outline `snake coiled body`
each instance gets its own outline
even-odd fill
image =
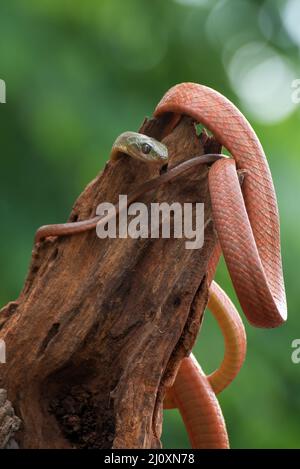
[[[192,354],[182,360],[173,386],[167,392],[164,402],[164,409],[178,408],[185,424],[192,447],[196,448],[225,449],[230,447],[225,422],[216,395],[225,389],[233,380],[239,372],[244,361],[246,353],[246,336],[244,326],[235,307],[224,291],[213,281],[210,288],[208,307],[213,314],[224,336],[225,348],[224,358],[220,367],[207,377]]]
[[[263,149],[254,131],[242,113],[224,96],[208,87],[193,83],[183,83],[172,88],[168,91],[156,108],[155,115],[159,116],[165,113],[186,114],[203,124],[213,133],[220,143],[231,152],[233,160],[223,160],[215,163],[209,174],[209,183],[214,220],[222,250],[233,283],[242,308],[249,321],[257,327],[277,327],[287,318],[287,310],[281,258],[279,220],[276,196],[270,171]],[[235,169],[244,170],[246,174],[242,194]]]

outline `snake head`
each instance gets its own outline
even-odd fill
[[[120,153],[124,153],[136,159],[149,163],[154,163],[165,164],[168,160],[168,150],[165,145],[153,138],[139,133],[127,131],[121,134],[116,140],[112,148],[111,157],[109,157],[113,160],[117,159]]]

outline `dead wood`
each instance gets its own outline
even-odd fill
[[[190,171],[141,198],[139,202],[204,202],[206,226],[204,247],[197,250],[186,250],[185,239],[99,239],[94,231],[66,237],[45,240],[33,249],[31,266],[23,289],[17,301],[9,303],[0,313],[0,338],[6,340],[7,364],[0,364],[0,388],[5,388],[23,425],[16,438],[22,448],[160,448],[164,386],[171,384],[181,358],[190,352],[199,329],[208,294],[205,280],[207,265],[216,241],[211,215],[210,201],[207,180],[208,167],[204,165],[195,171]],[[99,176],[91,182],[77,200],[70,216],[71,221],[82,220],[94,216],[97,205],[104,201],[116,203],[120,194],[129,194],[140,183],[159,174],[159,170],[124,155],[119,161],[107,164]],[[169,168],[193,156],[220,151],[219,144],[204,134],[197,138],[193,122],[188,118],[183,118],[171,134],[164,138],[170,154]],[[169,116],[159,119],[145,120],[140,131],[160,139],[168,128]]]

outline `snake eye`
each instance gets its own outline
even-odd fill
[[[145,154],[149,154],[151,152],[152,148],[152,146],[151,145],[147,143],[143,143],[141,147],[142,152]]]

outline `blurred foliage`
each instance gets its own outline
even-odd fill
[[[299,313],[299,273],[300,253],[298,233],[300,229],[299,196],[300,105],[293,104],[291,98],[291,81],[300,77],[299,58],[300,36],[299,32],[300,4],[299,0],[230,0],[168,0],[164,1],[118,0],[87,1],[29,0],[25,2],[11,0],[0,5],[0,78],[7,82],[7,103],[0,106],[1,152],[1,192],[0,299],[2,305],[17,297],[28,269],[34,233],[40,224],[62,222],[68,217],[73,202],[84,187],[99,171],[107,160],[112,142],[121,131],[138,128],[145,115],[150,115],[161,96],[173,84],[184,81],[192,81],[209,85],[232,99],[247,116],[259,135],[268,156],[277,191],[281,215],[283,257],[290,318],[285,326],[275,330],[259,330],[248,326],[248,351],[247,360],[238,378],[220,397],[233,448],[295,448],[300,446],[300,367],[291,362],[291,341],[300,336]],[[223,347],[221,335],[208,311],[195,352],[206,372],[212,371],[221,360]],[[188,442],[178,411],[168,411],[165,418],[163,439],[165,447],[188,447]],[[218,274],[219,282],[237,303],[225,267],[221,264]]]

